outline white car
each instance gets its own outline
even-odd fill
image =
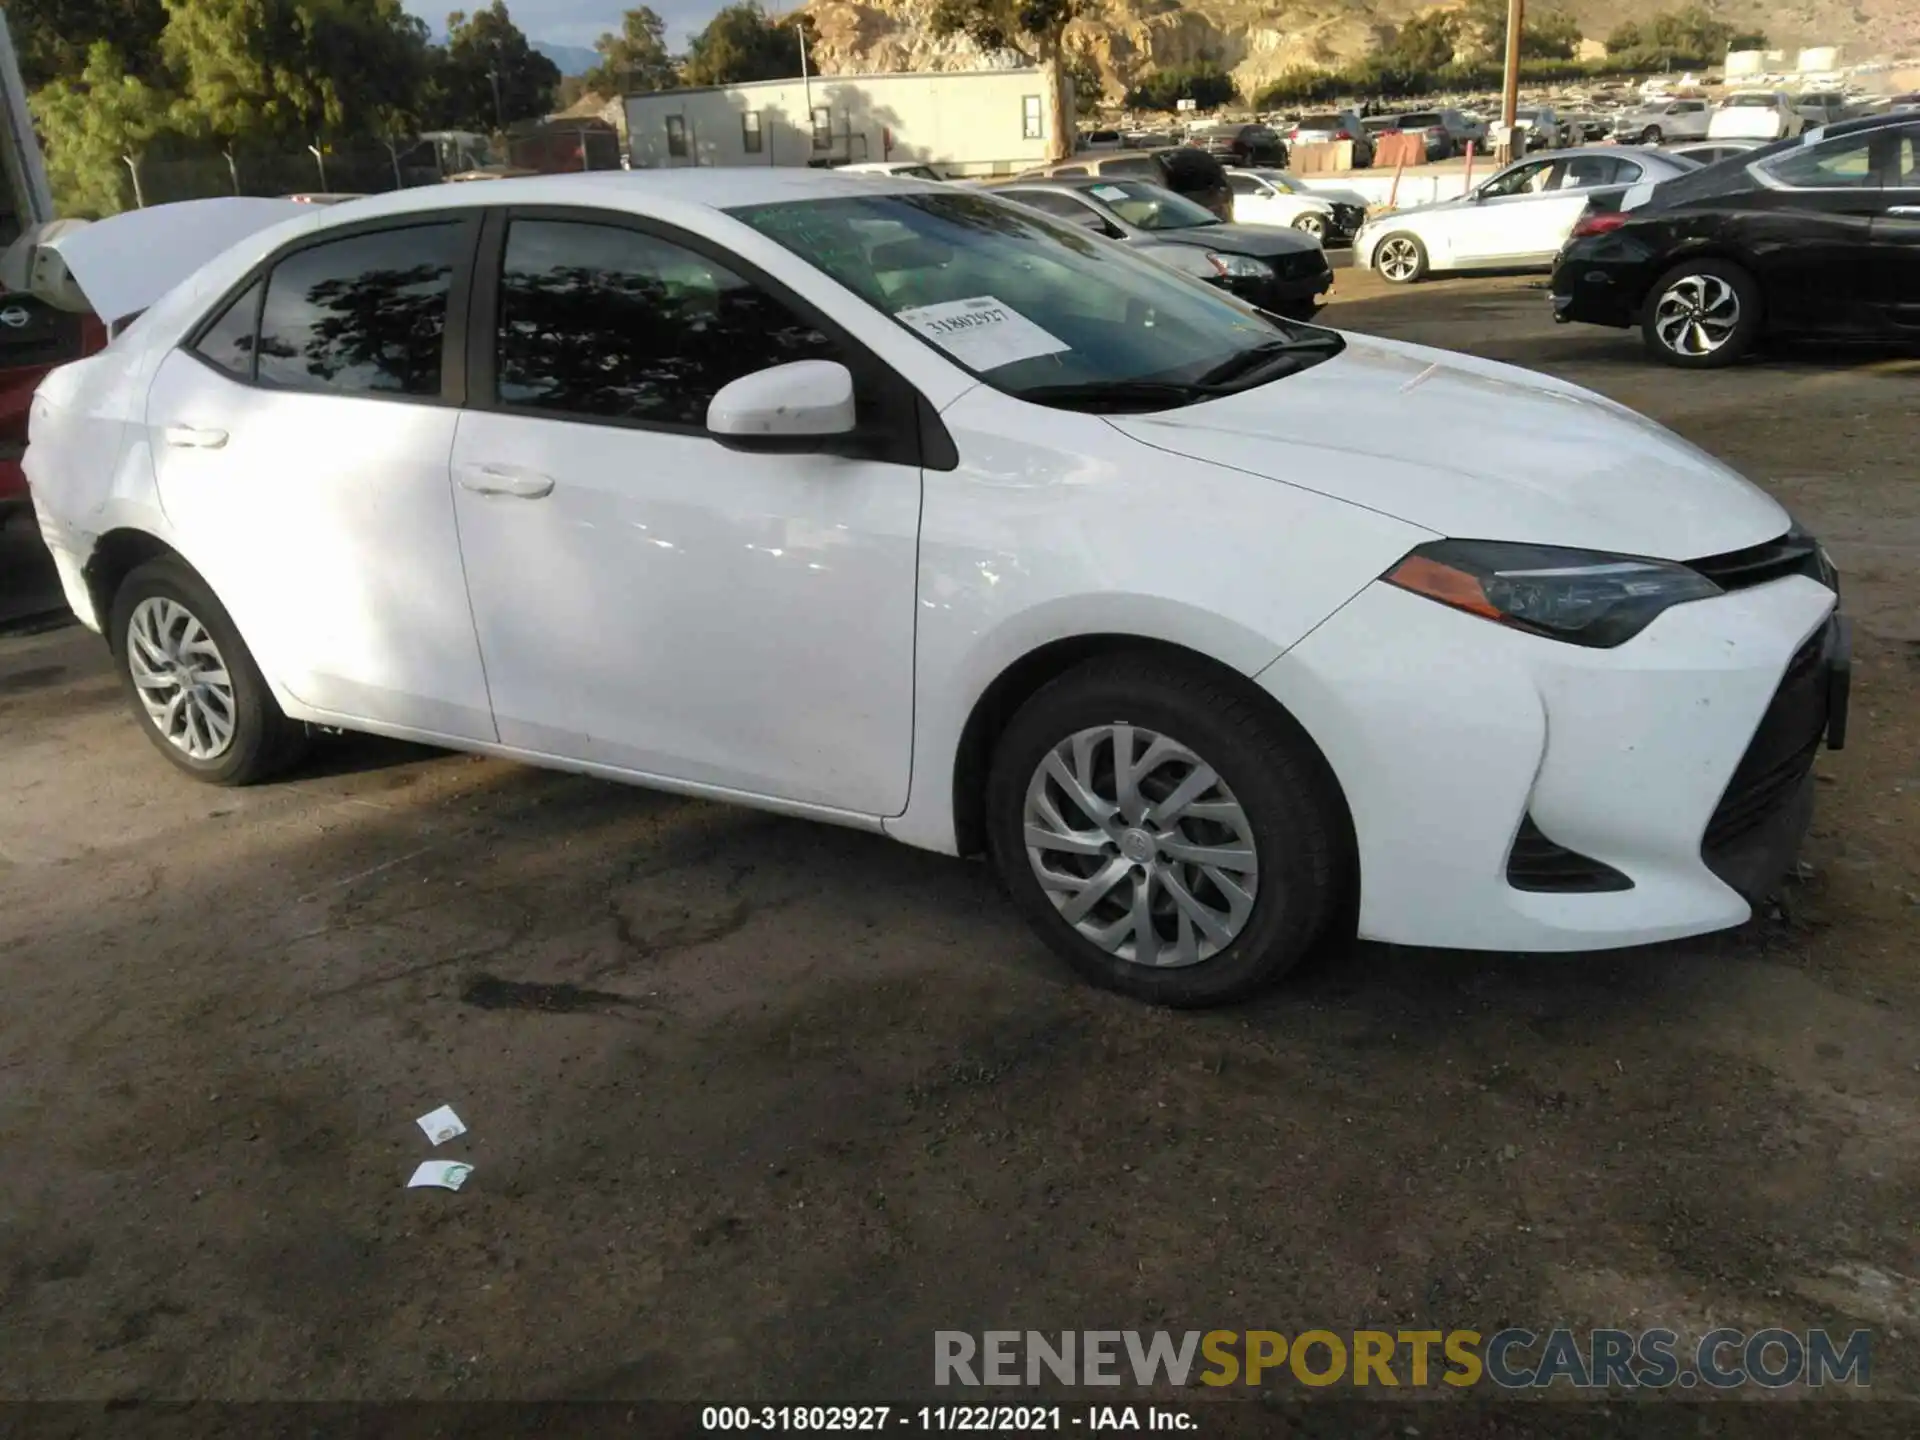
[[[1566,127],[1550,107],[1524,107],[1515,111],[1516,149],[1523,152],[1560,148],[1576,137],[1569,135]]]
[[[838,173],[860,175],[881,176],[928,181],[941,181],[944,177],[933,167],[923,162],[905,161],[885,161],[881,162],[859,162],[837,167]]]
[[[164,205],[96,223],[66,258],[76,277],[152,305],[102,353],[53,371],[34,398],[26,463],[43,532],[78,618],[105,633],[139,727],[180,771],[217,784],[263,780],[291,762],[311,725],[371,731],[848,825],[945,853],[988,852],[1038,933],[1095,981],[1163,1003],[1198,1005],[1247,994],[1295,963],[1336,922],[1384,942],[1564,952],[1661,940],[1739,924],[1807,826],[1815,745],[1840,724],[1842,631],[1831,570],[1773,499],[1703,452],[1611,401],[1562,381],[1480,359],[1277,320],[1118,246],[976,191],[744,166],[579,175],[405,191],[271,225],[212,258],[164,296],[136,296]]]
[[[1724,99],[1710,118],[1707,135],[1711,139],[1751,138],[1766,141],[1787,138],[1800,134],[1806,127],[1806,122],[1783,91],[1746,90],[1734,92]]]
[[[1228,169],[1227,176],[1233,196],[1233,218],[1235,222],[1292,227],[1314,237],[1324,243],[1350,240],[1365,218],[1367,206],[1358,195],[1349,200],[1311,192],[1298,184],[1284,171],[1264,169]]]
[[[1395,283],[1413,283],[1432,273],[1487,268],[1549,267],[1595,189],[1666,180],[1697,168],[1692,162],[1675,159],[1658,150],[1623,146],[1599,146],[1549,153],[1510,164],[1462,197],[1386,213],[1369,220],[1354,238],[1354,263]]]

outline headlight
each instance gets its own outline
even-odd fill
[[[1723,593],[1710,579],[1679,563],[1572,549],[1488,541],[1443,540],[1416,547],[1383,578],[1397,586],[1498,623],[1580,645],[1609,649],[1631,639],[1671,606]]]
[[[1257,259],[1243,255],[1206,252],[1206,258],[1220,276],[1234,278],[1266,278],[1273,274],[1272,267]]]

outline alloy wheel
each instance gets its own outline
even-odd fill
[[[1721,349],[1734,336],[1741,318],[1740,299],[1733,285],[1719,276],[1705,273],[1681,276],[1659,296],[1655,306],[1653,328],[1662,345],[1675,354],[1685,356],[1707,356]]]
[[[1325,227],[1324,219],[1317,212],[1300,215],[1293,223],[1295,228],[1317,239],[1324,239]]]
[[[1228,947],[1246,926],[1258,890],[1258,854],[1247,813],[1217,772],[1180,741],[1143,727],[1115,722],[1078,731],[1047,752],[1029,780],[1024,803],[1025,846],[1031,870],[1056,910],[1087,940],[1118,958],[1144,966],[1173,967],[1198,964]]]
[[[1394,281],[1409,280],[1418,271],[1419,257],[1415,242],[1406,236],[1389,238],[1381,244],[1376,260],[1376,266],[1387,279]]]
[[[233,684],[223,657],[204,624],[181,603],[165,596],[149,596],[136,606],[127,625],[127,665],[141,704],[163,739],[195,761],[212,761],[225,753],[234,741],[237,715]]]

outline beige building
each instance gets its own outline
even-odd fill
[[[704,165],[834,165],[882,161],[922,161],[949,175],[1007,174],[1045,161],[1052,153],[1046,79],[1041,69],[1027,69],[828,76],[637,94],[626,99],[629,155],[634,168]]]

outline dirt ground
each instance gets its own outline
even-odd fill
[[[1920,1398],[1920,710],[1920,360],[1798,355],[1704,376],[1651,367],[1628,335],[1552,326],[1537,279],[1436,282],[1402,294],[1344,270],[1328,320],[1548,369],[1640,407],[1765,484],[1830,543],[1857,626],[1852,743],[1824,759],[1808,876],[1741,932],[1626,954],[1532,959],[1366,947],[1325,956],[1259,1004],[1205,1015],[1163,1013],[1083,988],[1019,925],[985,870],[849,832],[381,741],[339,741],[291,782],[227,793],[178,779],[136,732],[95,636],[16,624],[0,653],[0,1397],[845,1399],[927,1393],[935,1329],[1673,1326],[1873,1327],[1875,1396]],[[451,1152],[478,1167],[460,1194],[402,1188],[417,1160]],[[449,1100],[472,1133],[430,1152],[412,1119]]]

